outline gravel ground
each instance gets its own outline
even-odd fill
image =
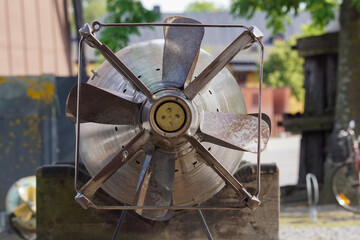
[[[340,227],[318,227],[296,228],[280,228],[280,240],[306,240],[339,240],[343,239],[350,240],[360,240],[360,226],[342,226]]]
[[[307,239],[312,240],[338,240],[342,239],[351,240],[360,240],[360,215],[348,212],[335,205],[326,205],[317,207],[318,214],[317,215],[317,221],[314,222],[310,220],[309,208],[302,206],[296,206],[284,207],[281,209],[280,220],[280,230],[279,234],[281,240],[303,240]]]

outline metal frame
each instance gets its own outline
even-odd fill
[[[246,199],[251,200],[251,203],[247,202],[248,208],[254,209],[261,203],[258,199],[260,192],[260,181],[261,171],[260,167],[261,161],[261,124],[262,114],[261,109],[262,95],[263,69],[264,47],[260,38],[256,37],[257,29],[252,27],[247,27],[243,25],[238,25],[216,24],[218,25],[202,24],[174,23],[116,23],[106,24],[95,21],[92,25],[91,34],[92,34],[98,31],[103,27],[119,27],[142,26],[154,26],[193,27],[197,27],[236,28],[243,28],[249,32],[254,41],[259,45],[261,49],[259,77],[259,88],[258,111],[258,128],[257,161],[257,190],[255,195],[253,196],[244,188],[242,184],[231,175],[231,181],[227,178],[228,172],[221,164],[216,161],[219,165],[215,165],[213,168],[228,185],[235,189],[236,192],[240,192],[246,196],[239,201],[242,202]],[[239,210],[244,207],[217,207],[195,206],[131,206],[127,205],[121,206],[99,206],[83,195],[78,187],[79,155],[79,146],[80,140],[79,136],[80,130],[80,121],[79,117],[76,117],[76,135],[75,158],[75,167],[74,186],[77,193],[76,200],[85,208],[91,207],[96,209],[109,210],[133,210],[140,209],[157,210],[161,209],[184,210]],[[77,116],[79,116],[80,110],[81,78],[82,79],[80,68],[82,68],[81,59],[83,49],[84,35],[79,42],[79,61],[78,81],[76,109]],[[142,83],[138,86],[137,82],[133,82],[149,99],[153,99],[152,93]],[[131,72],[127,72],[122,69],[116,69],[132,79]],[[189,141],[194,141],[198,142],[195,137],[190,136],[186,136]],[[109,51],[112,53],[105,45],[101,46],[105,54]],[[102,44],[98,41],[91,41],[91,45]],[[109,62],[116,68],[114,65],[121,64],[123,63],[121,61],[114,63]],[[95,193],[98,188],[90,190]],[[121,154],[128,154],[127,151]],[[138,138],[139,134],[134,138]],[[212,161],[209,163],[214,165]],[[92,181],[92,178],[88,183]],[[99,187],[103,184],[101,183]]]

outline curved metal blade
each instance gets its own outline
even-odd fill
[[[28,222],[30,219],[31,221],[31,219],[33,215],[33,213],[30,209],[29,207],[29,209],[24,215],[20,215],[22,216],[20,217],[23,222]]]
[[[204,29],[202,26],[196,27],[180,27],[172,26],[164,28],[165,40],[163,58],[162,82],[165,87],[183,88],[185,81],[189,81],[193,74],[196,64],[202,39],[204,35]],[[184,23],[201,24],[197,21],[189,18],[179,17],[168,19],[164,22],[170,21],[173,23]]]
[[[267,114],[263,113],[261,115],[262,120],[263,120],[268,124],[270,132],[270,136],[271,134],[271,128],[272,128],[271,124],[271,120],[269,116]],[[256,117],[260,116],[259,115],[258,113],[249,113],[251,114],[246,114],[248,115]]]
[[[22,201],[27,202],[29,201],[28,188],[27,186],[20,186],[17,188],[18,192],[19,195],[22,200]]]
[[[169,24],[173,22],[174,20],[178,18],[183,18],[180,16],[173,16],[166,18],[164,21],[165,24]],[[165,39],[167,32],[167,31],[169,27],[170,26],[165,26],[163,27],[164,35],[164,39]]]
[[[192,100],[220,71],[234,58],[237,53],[244,49],[248,48],[254,42],[255,42],[254,38],[260,38],[263,36],[258,31],[254,31],[255,27],[245,31],[226,48],[216,59],[212,62],[198,75],[196,79],[189,83],[189,85],[184,89],[184,93],[188,99]],[[258,36],[254,34],[260,35]]]
[[[235,192],[241,194],[243,199],[246,203],[249,208],[253,210],[259,206],[261,202],[257,197],[250,194],[244,186],[225,168],[207,149],[203,147],[201,143],[193,136],[185,135],[186,138],[194,148],[198,154],[202,156],[203,159],[207,162],[209,167],[210,167],[224,180],[226,184],[233,188]]]
[[[29,186],[27,190],[28,198],[29,199],[28,204],[33,212],[35,213],[36,211],[36,191],[35,187],[31,186]]]
[[[23,222],[26,222],[30,220],[33,214],[33,213],[30,207],[27,203],[23,203],[17,207],[14,211],[14,215],[17,217],[20,217]]]
[[[142,130],[118,153],[100,170],[80,189],[80,194],[75,198],[84,208],[88,207],[87,199],[91,199],[94,195],[97,190],[101,187],[103,183],[109,179],[116,171],[127,163],[131,159],[142,150],[144,145],[150,141],[150,134],[144,130]]]
[[[28,201],[34,202],[35,200],[36,202],[36,190],[33,186],[29,186],[27,189],[27,195]]]
[[[80,34],[88,45],[98,50],[104,57],[117,71],[128,79],[130,83],[137,87],[148,99],[153,99],[153,94],[143,82],[124,64],[112,51],[108,46],[100,42],[95,36],[90,25],[86,23],[79,31]]]
[[[131,125],[136,125],[138,121],[141,104],[133,102],[131,100],[120,97],[109,92],[86,83],[81,83],[81,96],[80,100],[81,104],[80,111],[80,122],[92,122],[106,124]],[[68,96],[66,107],[66,115],[69,120],[74,123],[76,122],[77,90],[77,85],[75,85]]]
[[[222,146],[234,149],[256,153],[257,152],[258,132],[258,119],[257,117],[245,114],[231,113],[225,113],[219,112],[215,113],[211,112],[203,112],[203,121],[200,127],[200,129],[204,136],[202,141],[209,142]],[[264,150],[270,137],[270,129],[268,124],[263,120],[261,120],[261,139],[260,148],[262,152]]]
[[[166,153],[157,148],[152,154],[147,154],[139,177],[135,199],[135,204],[139,206],[172,206],[172,196],[174,184],[175,168],[175,154]],[[158,210],[153,210],[139,209],[135,211],[142,216],[149,219],[154,220],[162,221],[170,219],[173,215],[173,210],[164,209]]]

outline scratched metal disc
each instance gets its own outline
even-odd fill
[[[199,204],[211,197],[224,187],[225,183],[194,151],[189,144],[189,148],[181,153],[176,159],[175,182],[173,193],[173,200],[175,206],[189,206]],[[91,175],[95,174],[135,136],[139,129],[133,126],[121,126],[92,123],[82,123],[80,133],[80,155]],[[153,93],[161,87],[163,52],[164,40],[153,40],[136,44],[125,48],[118,52],[117,56],[143,81]],[[229,70],[225,68],[195,97],[194,101],[200,109],[210,112],[217,112],[246,113],[246,108],[240,88]],[[135,193],[141,167],[144,160],[144,154],[139,154],[119,170],[101,187],[114,198],[126,204],[133,205]],[[104,62],[97,70],[97,74],[88,80],[89,84],[123,94],[131,96],[135,95],[136,91],[108,62]],[[242,157],[242,152],[207,143],[202,143],[225,168],[232,173],[236,172]],[[194,76],[200,73],[214,58],[201,49]]]

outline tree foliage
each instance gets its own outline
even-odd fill
[[[219,12],[224,11],[224,8],[222,7],[217,7],[213,2],[201,1],[196,1],[188,4],[185,10],[187,12]]]
[[[359,12],[360,10],[360,0],[351,0],[351,1],[356,7]]]
[[[271,52],[268,59],[264,63],[264,83],[273,87],[277,88],[281,87],[290,86],[293,94],[298,100],[302,101],[304,98],[304,90],[303,85],[304,83],[303,66],[304,61],[303,58],[299,57],[297,52],[291,49],[290,41],[284,42],[286,41],[279,40],[275,42],[275,47]]]
[[[90,23],[90,24],[94,21],[98,19],[103,15],[106,13],[106,0],[83,0],[82,3],[83,8],[83,12],[84,22],[86,23]]]
[[[285,30],[285,25],[291,23],[291,14],[295,16],[301,11],[306,11],[311,14],[313,22],[312,24],[317,28],[323,29],[335,17],[334,10],[338,8],[338,0],[288,0],[274,1],[252,0],[232,0],[231,5],[231,12],[235,15],[249,18],[249,19],[253,17],[256,11],[261,11],[266,12],[267,27],[273,29],[273,33],[284,32]],[[360,2],[360,0],[351,0],[354,2]]]
[[[130,23],[151,22],[155,21],[159,16],[158,14],[153,11],[148,10],[144,8],[140,1],[136,0],[107,0],[107,13],[106,22],[113,23]],[[114,52],[126,46],[129,42],[129,36],[132,34],[140,34],[137,27],[108,27],[103,29],[100,33],[100,40],[104,43],[108,45]]]
[[[306,24],[301,25],[302,33],[300,37],[304,37],[317,36],[324,34],[325,32],[324,28],[316,26],[310,23]]]
[[[82,0],[81,3],[82,3],[83,19],[84,23],[88,23],[90,24],[94,21],[98,19],[103,15],[106,13],[106,0]],[[68,1],[70,2],[69,9],[70,12],[69,19],[71,33],[76,33],[77,31],[75,22],[74,9],[73,4],[72,6],[73,1]]]
[[[330,21],[334,19],[334,10],[339,9],[339,0],[288,0],[274,1],[252,0],[231,0],[231,11],[234,15],[243,17],[252,18],[256,11],[262,11],[266,13],[267,27],[273,29],[273,33],[285,32],[285,25],[291,23],[291,15],[295,16],[301,11],[306,11],[310,13],[312,17],[313,23],[308,25],[303,26],[303,30],[306,36],[322,34],[324,28]],[[303,80],[302,59],[298,57],[296,52],[291,50],[289,44],[284,42],[277,42],[274,51],[270,54],[270,58],[264,63],[264,82],[275,87],[280,87],[288,85],[292,87],[292,92],[300,101],[303,97]],[[349,0],[357,8],[360,12],[360,0]]]

